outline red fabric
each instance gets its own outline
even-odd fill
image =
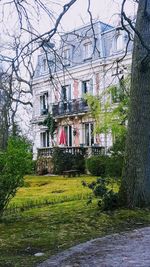
[[[59,145],[66,145],[66,134],[64,129],[62,128],[60,135]]]

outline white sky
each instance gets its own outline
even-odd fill
[[[92,14],[94,19],[98,19],[104,22],[111,23],[109,24],[114,24],[118,19],[118,14],[120,13],[120,9],[122,1],[123,0],[91,0],[91,8]],[[89,16],[87,13],[87,0],[78,0],[65,16],[62,22],[63,25],[65,30],[66,31],[73,29],[79,26],[83,25],[83,22],[88,23],[89,21]],[[134,5],[132,0],[127,0],[126,7],[126,12],[131,15],[135,13]],[[68,1],[64,1],[62,2],[66,2]]]
[[[24,4],[27,9],[33,25],[39,32],[43,32],[48,30],[52,28],[52,20],[58,17],[58,14],[62,11],[62,7],[64,4],[69,2],[69,0],[42,0],[41,2],[47,5],[51,13],[50,20],[43,11],[39,11],[33,6]],[[120,11],[122,0],[91,0],[91,10],[93,18],[105,22],[112,24],[116,23],[118,19],[118,15]],[[63,18],[61,24],[63,29],[59,28],[60,32],[69,31],[89,22],[89,16],[87,12],[87,6],[88,0],[78,0],[67,12]],[[4,32],[5,35],[10,34],[12,35],[16,30],[17,33],[18,26],[18,22],[15,9],[13,4],[4,5],[3,3],[9,2],[5,0],[0,3],[0,17],[2,18],[0,21],[0,32]],[[126,9],[128,14],[135,14],[134,5],[134,0],[126,0]],[[23,26],[25,29],[25,20],[23,20]],[[26,2],[30,2],[30,0]]]

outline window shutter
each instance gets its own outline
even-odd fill
[[[83,81],[82,83],[82,97],[84,97],[85,91],[85,85]]]
[[[90,79],[90,86],[89,90],[90,88],[89,92],[92,96],[93,94],[93,79]]]
[[[68,85],[68,100],[71,100],[71,85]]]
[[[40,111],[42,111],[43,107],[43,98],[44,97],[40,96]]]

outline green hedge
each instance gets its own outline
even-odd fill
[[[96,176],[100,176],[104,177],[105,176],[116,177],[120,177],[122,173],[123,161],[123,157],[119,156],[116,157],[112,156],[92,156],[86,160],[86,165],[87,169],[91,174]]]
[[[53,168],[54,173],[57,174],[62,174],[63,171],[66,171],[72,169],[76,169],[80,171],[80,173],[84,173],[85,169],[85,161],[84,156],[79,154],[73,155],[71,153],[67,153],[63,152],[60,148],[55,148],[52,156]]]
[[[92,175],[99,176],[104,176],[106,171],[106,156],[93,156],[89,158],[86,161],[86,165],[87,169]]]

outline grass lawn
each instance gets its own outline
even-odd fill
[[[150,214],[149,210],[136,210],[132,211],[126,210],[120,210],[113,212],[101,213],[97,207],[96,200],[91,204],[87,206],[86,202],[88,196],[92,193],[89,189],[82,186],[81,183],[82,180],[91,181],[95,179],[91,177],[65,178],[60,177],[34,177],[26,177],[25,187],[21,188],[18,192],[16,196],[12,201],[10,205],[10,211],[4,217],[0,224],[0,266],[5,267],[5,266],[26,267],[36,266],[36,264],[59,252],[79,243],[101,236],[112,233],[132,229],[144,225],[148,225],[150,222]],[[44,252],[44,256],[40,257],[36,257],[33,255],[37,252]],[[15,208],[17,212],[13,212]]]

